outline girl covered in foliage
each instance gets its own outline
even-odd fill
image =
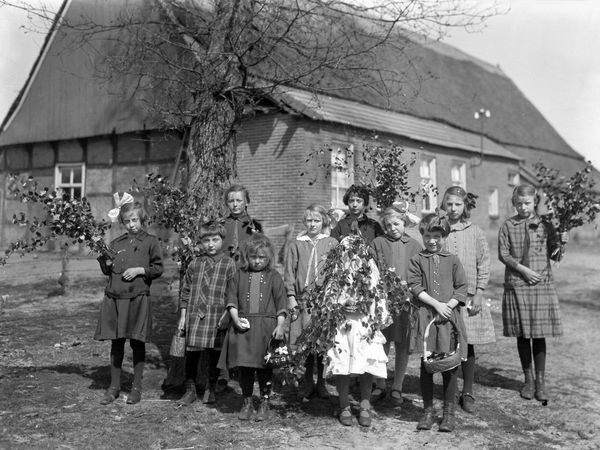
[[[458,257],[444,250],[444,242],[450,230],[444,211],[434,214],[430,214],[424,217],[418,226],[426,249],[410,259],[408,271],[408,285],[414,295],[420,302],[417,321],[413,335],[415,340],[415,348],[423,353],[426,326],[435,318],[439,318],[432,327],[426,343],[428,351],[434,354],[450,354],[456,350],[458,340],[461,360],[466,360],[466,332],[460,311],[460,307],[465,305],[467,290],[467,279],[461,263]],[[454,414],[457,385],[457,367],[443,372],[443,417],[438,431],[450,432],[454,430],[456,423]],[[420,371],[420,382],[424,408],[424,413],[416,427],[420,430],[428,430],[432,428],[435,417],[433,406],[433,374],[427,371],[422,360]],[[450,321],[459,329],[458,338]]]
[[[109,277],[94,338],[98,340],[111,340],[110,368],[111,382],[101,401],[102,405],[112,403],[118,396],[120,392],[121,367],[123,362],[125,341],[129,339],[133,354],[134,377],[131,391],[127,398],[127,403],[134,404],[141,400],[142,381],[145,359],[145,344],[151,338],[152,322],[150,291],[152,280],[160,277],[163,271],[162,255],[158,239],[144,230],[147,216],[142,205],[126,193],[125,203],[110,212],[111,217],[117,217],[128,232],[114,239],[109,246],[109,253],[98,258],[102,272]]]
[[[361,235],[369,245],[375,237],[380,236],[384,234],[380,224],[375,220],[366,216],[366,210],[369,204],[370,193],[367,187],[359,185],[351,185],[343,197],[344,204],[348,206],[348,214],[338,222],[331,232],[331,236],[340,242],[344,237],[353,233],[353,227],[358,229]]]
[[[408,265],[410,258],[419,253],[422,249],[422,245],[405,233],[405,226],[414,224],[407,214],[406,208],[399,204],[385,209],[381,216],[386,235],[374,238],[372,245],[380,271],[393,271],[395,276],[406,282]],[[387,341],[384,347],[386,354],[389,354],[391,342],[394,342],[395,350],[395,365],[394,378],[390,395],[392,402],[398,406],[402,403],[402,385],[408,364],[410,348],[411,314],[410,305],[406,305],[406,298],[392,298],[391,301],[398,305],[398,313],[392,314],[393,323],[382,331]],[[378,378],[372,394],[373,402],[382,399],[386,396],[385,378]]]
[[[474,403],[473,388],[475,365],[475,356],[474,345],[491,343],[495,342],[495,336],[492,318],[489,309],[483,302],[483,293],[487,286],[490,274],[490,261],[489,248],[483,231],[476,225],[469,221],[470,213],[475,206],[475,195],[466,192],[461,186],[452,186],[446,190],[442,202],[442,209],[446,211],[450,230],[446,243],[446,250],[458,256],[465,270],[467,278],[467,295],[466,308],[461,308],[461,313],[466,327],[468,344],[467,353],[467,360],[461,363],[463,378],[463,389],[459,401],[462,409],[469,413],[473,413]]]
[[[284,277],[288,299],[288,307],[292,313],[292,322],[290,328],[290,344],[294,347],[297,339],[310,321],[310,314],[302,297],[306,288],[317,281],[322,281],[320,274],[324,262],[328,252],[338,245],[338,241],[322,232],[329,226],[330,220],[326,210],[322,205],[312,204],[305,210],[303,220],[305,228],[289,245],[285,259],[285,272]],[[309,398],[316,391],[317,395],[322,398],[329,397],[323,376],[324,367],[323,362],[323,357],[315,354],[310,354],[306,357],[304,383],[300,394],[303,399]],[[316,388],[313,378],[315,362],[317,367],[317,379]]]
[[[506,220],[500,228],[498,236],[498,253],[500,261],[505,265],[505,278],[502,311],[504,336],[516,337],[518,351],[526,382],[520,392],[522,398],[529,400],[535,397],[538,401],[547,402],[548,396],[545,387],[546,337],[561,336],[563,332],[560,316],[558,298],[554,285],[550,261],[552,257],[559,258],[561,245],[568,241],[567,232],[557,234],[550,222],[541,219],[537,213],[540,197],[533,186],[525,183],[514,188],[511,200],[518,214]],[[535,367],[535,393],[532,361],[532,350]]]
[[[326,375],[335,375],[340,405],[339,419],[342,424],[348,426],[352,425],[352,414],[349,401],[350,377],[358,375],[360,379],[361,402],[358,420],[360,425],[367,427],[371,425],[371,406],[370,401],[373,376],[386,378],[387,372],[386,366],[387,360],[383,347],[385,339],[380,330],[390,324],[391,320],[387,310],[386,297],[371,250],[362,237],[353,234],[344,238],[340,244],[330,252],[322,271],[323,283],[312,287],[307,292],[307,303],[311,311],[311,322],[298,340],[299,352],[303,354],[315,353],[327,355]]]
[[[284,339],[284,323],[287,311],[287,298],[282,278],[272,267],[275,255],[273,246],[267,237],[261,234],[252,234],[244,244],[242,251],[242,266],[230,280],[227,288],[226,305],[231,317],[231,323],[224,341],[218,365],[220,369],[238,368],[239,383],[242,390],[243,404],[238,416],[239,420],[250,420],[255,412],[252,398],[255,376],[258,378],[261,399],[258,413],[255,418],[258,421],[265,420],[269,413],[269,400],[272,382],[272,369],[264,366],[264,358],[272,338],[279,340]]]

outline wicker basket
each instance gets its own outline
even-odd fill
[[[447,353],[433,354],[428,355],[427,346],[427,342],[431,325],[435,323],[436,319],[435,318],[430,321],[425,330],[423,346],[423,361],[425,368],[428,373],[438,373],[447,371],[457,367],[461,364],[460,347],[460,331],[452,319],[448,320],[454,329],[456,346],[454,351]]]
[[[281,340],[277,340],[271,337],[266,353],[264,357],[264,363],[265,367],[268,367],[273,369],[277,369],[289,366],[290,364],[290,356],[288,348],[285,339]]]

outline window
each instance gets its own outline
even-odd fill
[[[520,177],[518,172],[510,171],[508,173],[508,185],[512,187],[517,186],[520,182]]]
[[[433,212],[437,206],[437,202],[435,190],[436,184],[436,161],[434,157],[425,156],[421,158],[420,167],[421,184],[426,194],[423,198],[421,208],[422,212]]]
[[[497,188],[490,188],[489,192],[488,203],[488,213],[490,218],[499,218],[499,194]]]
[[[466,190],[466,164],[461,162],[454,162],[451,168],[451,184],[454,186],[459,186]]]
[[[71,198],[82,198],[85,194],[84,190],[85,186],[85,166],[84,162],[79,164],[60,164],[55,167],[55,189],[61,189],[66,193],[70,194]]]
[[[331,151],[331,203],[333,208],[344,208],[343,197],[347,190],[353,182],[353,174],[350,169],[352,166],[353,150],[353,146],[351,145],[345,147],[333,147]]]

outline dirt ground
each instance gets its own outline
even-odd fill
[[[74,285],[69,295],[49,298],[48,293],[54,290],[60,264],[54,255],[11,259],[8,265],[0,268],[0,449],[43,449],[125,448],[129,449],[272,448],[496,448],[501,449],[600,448],[600,378],[598,321],[600,317],[600,253],[597,247],[571,248],[555,274],[560,298],[565,332],[561,339],[548,339],[548,383],[551,399],[547,406],[519,398],[522,377],[514,339],[502,337],[500,308],[502,269],[495,260],[488,294],[496,327],[497,343],[477,348],[478,358],[475,391],[477,412],[472,415],[457,411],[459,425],[454,433],[417,432],[415,427],[422,410],[418,386],[419,355],[412,356],[405,382],[405,403],[398,408],[385,400],[375,406],[376,417],[371,428],[363,430],[356,421],[352,427],[342,427],[334,416],[337,400],[334,385],[330,383],[331,400],[298,401],[295,390],[287,386],[278,388],[273,400],[273,419],[259,424],[240,422],[236,415],[241,403],[240,387],[233,380],[225,392],[219,395],[215,406],[208,407],[198,402],[189,407],[178,407],[175,401],[182,393],[180,386],[174,386],[168,369],[178,364],[168,356],[168,346],[176,321],[176,271],[173,265],[154,287],[154,342],[149,344],[142,402],[135,406],[124,403],[132,380],[131,353],[127,347],[122,383],[125,392],[112,405],[102,406],[98,402],[109,383],[108,360],[110,344],[92,340],[105,280],[93,259],[72,259]],[[436,408],[441,411],[441,377],[436,375]]]

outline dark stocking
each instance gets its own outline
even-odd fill
[[[185,377],[187,381],[193,380],[195,384],[197,378],[198,370],[198,364],[200,359],[201,353],[200,351],[186,351],[185,358]]]
[[[526,372],[530,370],[532,361],[531,343],[529,338],[517,337],[517,343],[518,351],[523,371]]]
[[[145,342],[133,339],[130,339],[130,345],[132,349],[133,355],[134,377],[133,383],[133,387],[141,391],[142,386],[142,382],[145,359]]]
[[[214,389],[216,385],[220,372],[220,371],[217,367],[220,355],[220,350],[210,349],[205,350],[208,354],[208,384],[210,388]]]
[[[533,354],[536,372],[545,372],[546,352],[546,342],[545,338],[532,338],[533,344]]]
[[[255,373],[256,369],[249,367],[239,367],[238,370],[239,378],[239,382],[242,392],[244,398],[252,397],[255,377]]]
[[[468,350],[467,361],[462,361],[461,365],[463,376],[463,393],[473,394],[473,387],[475,367],[475,353],[473,344],[468,344]]]
[[[259,386],[261,397],[269,397],[271,393],[272,381],[272,368],[264,368],[262,369],[256,369]]]
[[[457,389],[457,382],[458,368],[455,368],[448,371],[442,373],[443,383],[443,387],[444,403],[449,404],[454,403]]]
[[[349,396],[350,376],[348,375],[338,375],[336,378],[337,389],[339,398],[340,409],[342,410],[350,406],[349,400]]]
[[[122,364],[124,357],[124,353],[125,339],[117,339],[112,341],[111,345],[110,366],[110,372],[111,378],[110,387],[118,390],[120,387],[120,381]]]
[[[424,407],[425,409],[433,407],[433,374],[428,373],[425,368],[425,367],[422,361],[420,369],[420,384]]]

